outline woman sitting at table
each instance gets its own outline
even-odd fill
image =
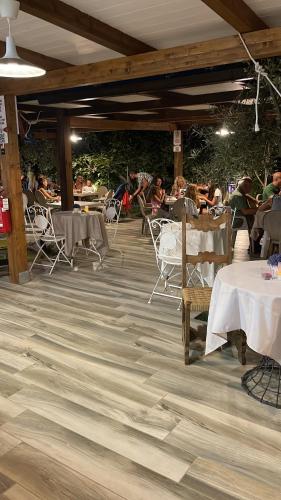
[[[83,186],[82,191],[86,193],[92,193],[94,192],[94,188],[91,180],[87,179],[89,180],[86,180],[86,184]]]
[[[184,197],[184,192],[187,186],[187,182],[183,176],[177,176],[175,179],[172,189],[171,195],[176,197],[177,199],[180,198]]]
[[[82,192],[83,188],[84,184],[85,186],[85,181],[83,177],[84,176],[78,175],[75,182],[73,187],[74,191],[81,192]]]
[[[157,177],[153,183],[153,185],[151,189],[151,197],[152,211],[152,215],[156,215],[161,207],[165,199],[165,191],[162,187],[162,178],[158,177]]]
[[[214,183],[210,182],[208,185],[208,193],[209,194],[205,195],[200,194],[199,196],[200,200],[202,200],[206,201],[207,207],[219,206],[223,206],[222,200],[223,198],[221,189],[214,184]]]
[[[45,178],[40,178],[38,181],[38,188],[37,190],[44,196],[45,200],[50,202],[55,201],[60,201],[60,196],[54,196],[48,192],[48,182],[47,178],[43,177]]]
[[[200,201],[197,189],[197,186],[194,184],[189,184],[185,192],[185,198],[192,200],[197,209],[201,208],[200,207]]]

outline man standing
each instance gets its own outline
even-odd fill
[[[137,179],[138,185],[138,186],[134,193],[132,194],[130,198],[131,200],[138,195],[140,195],[144,194],[144,192],[148,190],[152,182],[153,178],[151,174],[144,172],[135,173],[134,171],[129,173],[129,176],[132,181]]]
[[[263,202],[267,201],[270,198],[281,191],[281,171],[279,172],[275,172],[273,175],[272,182],[265,187],[263,191],[263,197],[262,195]]]

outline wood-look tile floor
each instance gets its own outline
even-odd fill
[[[83,267],[76,273],[62,266],[50,277],[40,272],[33,275],[33,281],[24,286],[11,285],[1,278],[0,288],[0,500],[66,499],[75,500],[101,499],[156,500],[181,499],[200,500],[245,499],[249,500],[280,499],[281,477],[281,412],[253,401],[241,389],[240,378],[245,369],[239,365],[234,348],[217,352],[204,359],[202,333],[204,325],[198,321],[193,323],[199,334],[192,344],[193,357],[200,358],[188,368],[183,365],[181,340],[180,317],[176,301],[157,298],[148,306],[147,301],[157,274],[151,239],[140,236],[140,221],[120,224],[116,244],[124,252],[123,265],[121,256],[116,252],[106,260],[104,269],[96,272],[90,267]],[[236,259],[246,258],[247,243],[241,238]]]

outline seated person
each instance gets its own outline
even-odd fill
[[[236,189],[230,196],[229,200],[229,204],[232,210],[236,210],[236,216],[242,216],[246,218],[247,223],[249,232],[250,232],[253,225],[254,220],[254,216],[257,211],[256,200],[252,197],[250,195],[252,188],[252,179],[249,177],[245,177],[240,180]],[[242,219],[241,224],[242,227],[243,221]]]
[[[92,181],[88,179],[87,181],[86,179],[86,184],[82,186],[82,191],[86,193],[92,193],[94,192],[94,188],[92,184]]]
[[[184,192],[187,187],[187,182],[183,176],[177,176],[172,187],[171,195],[176,197],[177,199],[180,198],[184,197]]]
[[[85,184],[85,182],[83,176],[79,175],[78,175],[75,182],[73,187],[74,191],[81,192],[82,192],[83,187]]]
[[[153,178],[151,174],[144,172],[135,173],[134,171],[129,173],[129,176],[132,181],[136,180],[138,184],[138,186],[134,193],[130,196],[130,201],[138,195],[144,195],[145,193],[149,188],[152,182]]]
[[[185,192],[185,198],[192,200],[197,209],[201,208],[200,207],[200,201],[198,193],[196,184],[189,184]]]
[[[199,193],[199,198],[205,201],[206,201],[207,207],[219,206],[223,206],[222,199],[222,193],[221,189],[211,182],[211,183],[208,184],[208,194],[205,196],[201,194],[201,196]]]
[[[48,192],[48,182],[47,178],[39,178],[38,183],[38,191],[42,193],[42,194],[46,200],[47,201],[60,201],[60,197],[58,196],[54,196]]]
[[[165,191],[162,187],[162,178],[158,177],[157,177],[152,187],[151,192],[151,193],[152,215],[156,215],[161,207],[165,199]]]
[[[262,198],[263,202],[267,201],[270,198],[274,195],[279,193],[281,190],[281,172],[275,172],[272,178],[272,182],[269,184],[264,188]]]

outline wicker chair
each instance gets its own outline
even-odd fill
[[[197,312],[204,312],[209,310],[212,288],[208,287],[197,288],[195,287],[187,287],[187,264],[191,264],[195,266],[206,262],[221,265],[226,265],[230,264],[232,259],[231,220],[231,214],[227,212],[216,218],[214,220],[210,214],[202,215],[197,219],[183,214],[182,221],[182,302],[182,338],[184,346],[184,361],[187,366],[189,363],[190,325],[190,314],[192,311]],[[224,255],[220,255],[213,252],[201,252],[196,255],[187,255],[186,250],[186,226],[188,222],[192,229],[205,232],[210,231],[215,231],[219,230],[221,225],[225,223],[226,239],[226,247]]]

